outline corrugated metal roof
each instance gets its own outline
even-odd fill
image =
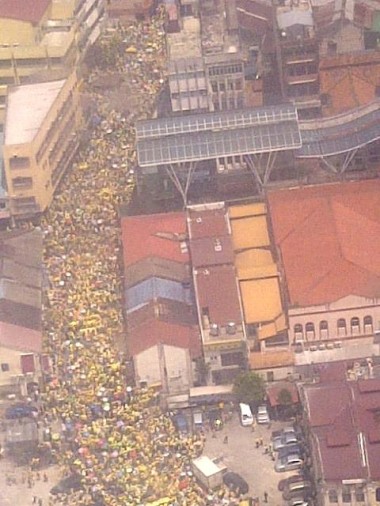
[[[282,312],[282,308],[278,277],[273,278],[245,281],[240,281],[240,286],[245,316],[245,321],[248,323],[256,323],[274,321]]]
[[[174,281],[156,277],[152,277],[126,290],[126,305],[128,310],[131,310],[145,304],[153,299],[160,298],[168,299],[182,302],[187,304],[191,304],[193,299],[191,289],[190,287],[186,287],[181,283]]]
[[[266,217],[264,214],[260,216],[255,216],[231,220],[232,236],[235,250],[260,247],[269,246],[270,242]]]
[[[208,314],[210,323],[215,323],[223,326],[232,321],[237,323],[241,322],[243,318],[241,310],[237,284],[234,267],[231,265],[211,267],[205,269],[198,269],[194,274],[199,304],[201,313]]]

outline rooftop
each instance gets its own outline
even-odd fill
[[[171,323],[155,319],[151,319],[133,329],[128,335],[127,340],[127,348],[131,356],[135,356],[152,347],[161,344],[188,349],[192,357],[197,357],[200,353],[200,340],[198,331],[195,326],[188,326]]]
[[[235,275],[235,271],[233,265],[225,265],[223,266],[210,267],[206,269],[199,269],[194,271],[194,280],[196,287],[196,292],[201,314],[208,315],[210,323],[222,326],[231,322],[240,323],[242,320],[237,282]]]
[[[290,306],[303,306],[327,304],[352,294],[369,298],[380,297],[380,202],[379,197],[380,181],[374,180],[314,186],[273,191],[268,193],[268,200],[275,241],[280,253],[285,274],[289,297]]]
[[[33,23],[33,24],[37,24],[41,19],[51,3],[50,0],[0,0],[0,18],[6,18]]]
[[[121,220],[124,267],[128,267],[144,259],[152,257],[158,257],[168,260],[181,263],[189,263],[189,256],[185,240],[187,236],[186,221],[185,213],[180,212],[140,216],[126,217]]]
[[[7,110],[5,122],[5,145],[13,145],[27,143],[32,141],[38,132],[49,111],[64,85],[66,80],[55,81],[18,86],[9,89],[7,100]]]
[[[179,33],[167,33],[167,43],[169,60],[174,59],[183,58],[185,55],[190,58],[202,56],[200,29],[200,22],[198,18],[192,17],[184,17],[182,29]]]
[[[320,62],[320,87],[321,93],[328,96],[328,105],[323,108],[325,116],[330,116],[365,105],[375,99],[377,87],[380,86],[380,55],[378,51],[363,51],[356,53],[337,54],[333,56],[322,58]]]
[[[310,426],[318,445],[322,471],[325,480],[367,479],[380,480],[380,436],[376,414],[380,411],[380,379],[368,379],[355,381],[334,381],[311,386],[305,386],[303,390],[306,403]]]

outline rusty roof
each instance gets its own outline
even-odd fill
[[[327,481],[368,478],[379,481],[380,475],[380,434],[376,415],[380,410],[380,379],[367,379],[356,381],[336,381],[307,386],[303,386],[303,394],[305,398],[311,430],[320,450],[314,455],[319,455],[323,478]]]
[[[232,264],[234,260],[234,254],[231,236],[216,236],[212,237],[205,237],[190,240],[191,261],[194,268],[202,266],[207,266],[227,264]]]
[[[204,312],[208,314],[210,322],[220,325],[226,325],[232,321],[238,323],[243,321],[242,313],[234,267],[230,265],[219,266],[202,269],[198,269],[194,271],[194,280],[201,315]]]
[[[197,239],[207,237],[215,237],[229,235],[229,228],[227,218],[227,211],[223,206],[223,208],[200,210],[189,209],[187,214],[188,220],[189,235],[190,239]]]
[[[304,306],[324,304],[335,301],[352,294],[370,298],[380,297],[380,180],[364,181],[313,186],[269,192],[268,198],[275,241],[280,251],[291,306]]]
[[[328,96],[327,105],[323,107],[323,116],[330,116],[344,112],[351,109],[366,105],[376,98],[376,89],[380,84],[380,54],[376,51],[368,51],[355,54],[342,54],[331,57],[322,58],[320,62],[320,92]]]

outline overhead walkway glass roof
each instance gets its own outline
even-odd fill
[[[346,152],[359,148],[380,138],[380,109],[378,109],[351,119],[351,115],[337,117],[335,126],[331,118],[329,122],[331,126],[327,126],[319,128],[306,129],[307,123],[300,123],[300,130],[302,141],[302,146],[296,153],[296,157],[318,157],[329,156]]]
[[[258,108],[242,111],[230,111],[174,118],[166,118],[139,122],[136,127],[138,160],[140,166],[145,166],[192,162],[227,156],[236,156],[300,148],[301,144],[296,108],[288,104],[278,106]]]

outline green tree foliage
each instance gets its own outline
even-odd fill
[[[292,401],[292,396],[289,390],[285,388],[282,388],[278,394],[277,399],[278,404],[284,406],[288,406],[292,404],[293,400]]]
[[[239,402],[243,402],[252,405],[257,406],[264,400],[265,396],[265,385],[264,381],[261,376],[254,372],[249,371],[239,374],[236,378],[234,382],[233,390]]]

